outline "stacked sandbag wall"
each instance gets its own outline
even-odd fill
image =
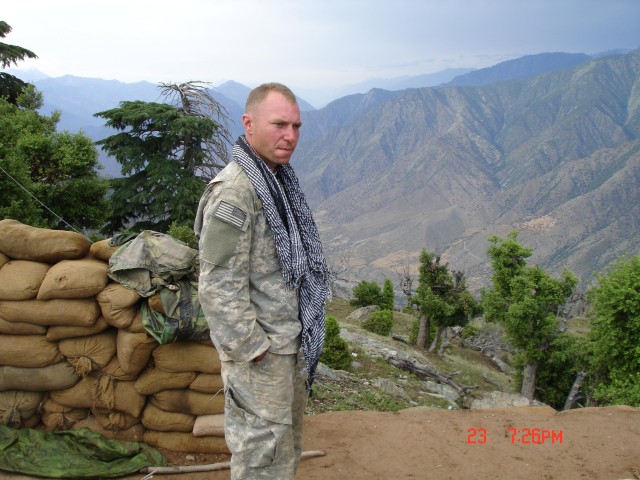
[[[111,438],[129,441],[143,441],[152,446],[175,451],[205,453],[228,453],[222,426],[224,402],[219,357],[209,339],[181,341],[161,345],[145,330],[140,310],[143,303],[153,309],[153,302],[110,278],[108,274],[110,257],[117,248],[104,241],[92,243],[79,233],[35,228],[10,219],[0,220],[0,423],[17,428],[42,428],[48,431],[87,427]]]

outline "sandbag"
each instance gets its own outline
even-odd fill
[[[160,432],[151,430],[147,430],[144,434],[144,443],[157,448],[163,448],[168,450],[180,452],[230,454],[228,447],[224,438],[211,436],[207,437],[194,437],[191,433],[179,432]]]
[[[88,409],[92,407],[96,389],[96,379],[90,376],[84,377],[73,386],[65,390],[53,391],[49,393],[49,398],[58,404],[71,408],[84,409]]]
[[[124,381],[134,380],[137,378],[137,374],[131,374],[124,371],[121,366],[116,355],[109,363],[98,372],[96,372],[99,378],[105,376],[113,379],[120,380],[126,380]]]
[[[156,366],[163,370],[171,372],[179,372],[192,371],[208,373],[220,373],[221,369],[220,359],[215,347],[198,342],[191,341],[189,342],[178,342],[164,345],[160,345],[153,350],[153,358]]]
[[[8,390],[37,391],[43,392],[68,389],[79,381],[79,377],[72,366],[66,360],[52,365],[36,368],[21,368],[9,366],[0,366],[0,391]]]
[[[142,372],[135,381],[135,388],[137,392],[143,395],[151,395],[163,390],[187,388],[197,377],[196,372],[167,372],[151,366]]]
[[[0,268],[9,261],[10,261],[10,258],[6,255],[4,253],[0,252]]]
[[[192,434],[197,437],[208,436],[215,436],[224,437],[224,414],[218,414],[216,415],[203,415],[196,417],[194,424]]]
[[[64,430],[69,429],[79,421],[86,418],[89,413],[89,408],[74,408],[61,405],[54,401],[50,398],[46,398],[41,407],[41,420],[47,431]]]
[[[47,326],[41,325],[37,325],[29,323],[17,322],[11,322],[0,318],[0,334],[15,335],[45,335],[47,332]]]
[[[77,373],[81,376],[86,376],[89,372],[100,369],[107,365],[116,354],[117,336],[117,331],[111,329],[92,336],[66,339],[59,341],[59,347],[60,351],[65,357],[69,363],[73,365]]]
[[[104,261],[108,262],[113,253],[120,247],[120,245],[114,246],[110,246],[110,239],[105,239],[93,243],[90,248],[89,253],[94,257]]]
[[[151,403],[147,403],[142,413],[142,425],[146,428],[152,430],[168,432],[192,432],[196,417],[190,414],[175,412],[168,412],[161,409]]]
[[[51,265],[47,263],[27,260],[13,260],[4,264],[0,269],[0,300],[28,300],[36,297],[43,281]]]
[[[64,299],[42,300],[33,299],[22,301],[0,301],[0,317],[8,321],[31,323],[39,325],[62,325],[89,326],[93,325],[100,315],[100,309],[95,299]]]
[[[105,319],[109,324],[117,328],[126,328],[132,325],[138,311],[136,304],[141,298],[135,291],[127,288],[115,282],[110,282],[96,297],[98,303]]]
[[[189,383],[189,388],[198,392],[205,393],[214,394],[220,392],[224,387],[223,381],[221,375],[217,374],[213,374],[199,373],[198,375],[190,385]]]
[[[92,431],[97,433],[106,438],[126,442],[142,442],[145,429],[141,423],[136,424],[127,429],[113,430],[102,427],[95,416],[96,415],[89,415],[88,417],[80,421],[73,426],[72,429],[88,428]]]
[[[38,408],[44,397],[44,392],[25,392],[12,390],[8,391],[0,392],[0,424],[9,426],[13,428],[22,428],[24,420],[28,419],[34,416]]]
[[[46,331],[46,338],[50,341],[58,341],[64,339],[91,336],[106,330],[110,326],[101,315],[92,326],[64,326],[66,325],[50,326]]]
[[[157,342],[150,336],[146,333],[133,333],[120,329],[117,336],[117,357],[121,367],[125,372],[136,375],[146,367],[151,357],[152,351],[157,346]]]
[[[102,261],[90,257],[77,260],[64,260],[57,263],[48,270],[37,294],[38,300],[63,299],[78,299],[94,297],[104,289],[108,281],[107,272],[108,264]]]
[[[214,395],[206,394],[186,389],[176,389],[174,390],[163,390],[149,397],[149,399],[154,405],[163,410],[173,412],[187,413],[193,415],[198,415],[217,414],[224,413],[224,394]]]
[[[107,377],[102,377],[96,388],[97,393],[93,400],[93,409],[108,410],[114,410],[126,413],[134,417],[139,418],[146,402],[146,397],[137,393],[134,387],[134,381],[121,381],[110,379]],[[103,382],[108,379],[108,383]]]
[[[98,408],[94,408],[91,412],[100,426],[107,430],[125,430],[130,428],[133,426],[141,423],[140,418],[132,416],[126,413],[112,410],[106,410]]]
[[[63,358],[57,344],[48,342],[45,336],[35,335],[0,335],[0,365],[17,367],[36,368],[43,367],[60,362]]]
[[[69,231],[44,229],[23,224],[17,220],[5,219],[0,221],[0,251],[13,259],[40,261],[50,263],[56,263],[62,260],[71,259],[78,259],[86,256],[89,251],[91,243],[87,238],[78,233]]]

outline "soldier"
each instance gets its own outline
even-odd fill
[[[232,479],[293,479],[301,454],[303,414],[324,340],[324,304],[330,293],[330,278],[316,226],[289,161],[296,147],[302,122],[295,95],[284,84],[268,83],[255,88],[248,97],[242,121],[245,132],[234,145],[233,160],[209,184],[200,201],[194,227],[200,243],[199,298],[209,326],[212,339],[221,357],[225,397],[225,437],[232,454],[231,471]]]

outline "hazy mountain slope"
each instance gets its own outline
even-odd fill
[[[637,53],[592,60],[570,70],[546,74],[531,79],[480,87],[455,87],[409,90],[378,105],[340,128],[334,127],[302,141],[294,159],[296,169],[304,173],[303,182],[334,263],[338,257],[350,268],[354,277],[394,277],[394,270],[404,263],[416,264],[420,248],[437,249],[458,268],[466,268],[476,286],[484,282],[489,269],[485,257],[488,236],[519,228],[522,241],[535,247],[536,262],[556,272],[566,265],[586,281],[616,256],[635,251],[640,242],[638,211],[640,188],[638,168],[640,57]]]
[[[490,67],[477,70],[460,75],[451,80],[447,85],[454,86],[480,86],[508,80],[516,80],[529,78],[539,74],[573,67],[592,58],[588,55],[580,53],[575,54],[559,52],[553,53],[543,53],[534,55],[530,55],[503,62]]]

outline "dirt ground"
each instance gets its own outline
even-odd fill
[[[640,408],[618,407],[577,409],[561,413],[546,407],[518,407],[502,409],[478,410],[454,410],[415,408],[389,413],[355,411],[333,412],[305,417],[305,450],[323,450],[326,456],[303,460],[296,478],[301,480],[312,479],[346,480],[367,479],[475,479],[614,480],[640,478]],[[229,478],[229,470],[216,472],[154,475],[157,480],[212,480]],[[196,458],[200,465],[229,459],[208,459]],[[144,475],[132,475],[127,479],[140,479]]]
[[[305,451],[320,450],[326,452],[324,456],[303,460],[296,478],[341,480],[376,479],[396,480],[405,479],[510,479],[615,480],[640,478],[640,408],[616,407],[578,409],[560,413],[548,407],[521,407],[481,410],[448,410],[417,407],[393,413],[355,411],[333,412],[305,417]],[[171,474],[152,474],[155,480],[207,480],[230,479],[229,470],[208,472]],[[229,461],[225,457],[210,455],[169,454],[171,464],[200,465]],[[22,480],[30,477],[0,472],[0,479]],[[141,480],[146,474],[140,473],[123,477],[129,480]]]

